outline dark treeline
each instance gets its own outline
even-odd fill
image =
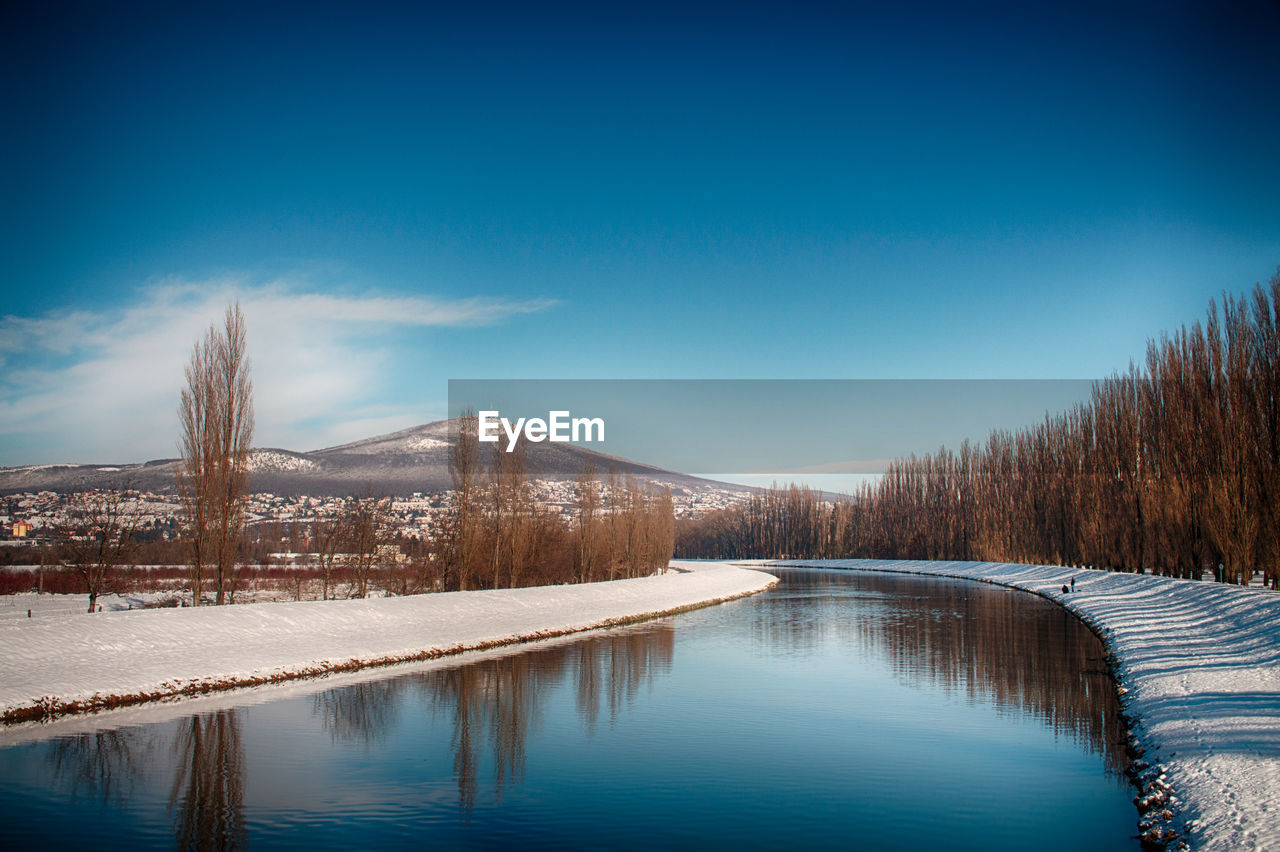
[[[775,489],[755,495],[747,505],[680,523],[676,552],[687,557],[851,557],[1042,562],[1199,579],[1207,569],[1220,581],[1247,584],[1258,569],[1272,588],[1280,588],[1280,272],[1247,299],[1228,296],[1210,306],[1206,320],[1149,343],[1146,364],[1096,383],[1090,400],[1024,431],[996,431],[982,444],[894,461],[880,480],[849,499],[830,503],[805,488]]]

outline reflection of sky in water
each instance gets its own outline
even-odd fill
[[[1099,659],[1102,650],[1088,630],[1045,601],[973,583],[800,570],[772,593],[648,624],[450,666],[360,681],[306,695],[143,726],[12,746],[0,752],[0,808],[7,834],[26,841],[52,837],[72,844],[76,825],[108,846],[132,846],[131,837],[171,846],[183,803],[196,788],[217,814],[194,813],[192,825],[235,846],[243,831],[254,845],[395,846],[425,841],[445,845],[520,846],[691,844],[708,837],[745,846],[862,844],[877,847],[1026,848],[1128,848],[1136,817],[1120,769],[1114,698]],[[196,718],[222,733],[196,741],[191,736]],[[205,772],[174,773],[175,754]]]

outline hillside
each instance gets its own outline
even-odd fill
[[[440,421],[310,452],[273,448],[256,448],[251,455],[252,490],[286,496],[307,495],[346,496],[366,492],[396,495],[439,492],[450,488],[449,460],[452,443],[450,421]],[[140,463],[99,465],[35,465],[0,469],[0,494],[46,490],[64,493],[118,485],[126,481],[139,489],[162,493],[174,492],[175,458]],[[528,444],[528,470],[533,476],[550,477],[575,475],[590,461],[602,476],[613,469],[667,485],[690,490],[750,490],[665,470],[568,444]]]

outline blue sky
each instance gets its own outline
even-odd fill
[[[248,5],[17,4],[3,30],[3,226],[0,230],[0,464],[129,461],[175,455],[181,369],[197,336],[236,297],[246,309],[257,389],[258,445],[311,449],[443,417],[449,378],[1074,378],[1100,376],[1142,357],[1147,338],[1202,317],[1209,298],[1267,280],[1280,264],[1280,13],[1272,3],[914,4],[890,12],[875,4],[271,4],[267,13]]]

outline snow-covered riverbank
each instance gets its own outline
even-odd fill
[[[975,579],[1030,591],[1055,600],[1085,620],[1103,637],[1114,657],[1125,709],[1148,769],[1143,775],[1150,800],[1144,822],[1155,833],[1171,827],[1196,850],[1280,850],[1280,594],[1263,590],[1129,574],[998,563],[856,560],[819,560],[771,564],[806,565],[926,574]],[[1165,803],[1160,792],[1166,783],[1171,793]],[[1062,592],[1075,578],[1075,591]]]
[[[675,569],[660,576],[592,584],[449,593],[378,599],[107,612],[58,618],[5,620],[0,625],[0,713],[9,722],[207,691],[436,656],[609,626],[723,601],[761,591],[777,582],[771,575],[726,564],[674,562]]]

